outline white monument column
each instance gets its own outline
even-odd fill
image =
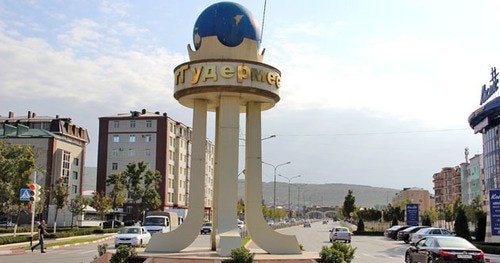
[[[218,165],[217,188],[215,189],[217,197],[217,209],[216,213],[217,219],[217,231],[220,238],[219,243],[219,254],[225,256],[229,255],[231,250],[242,246],[241,239],[237,225],[237,204],[238,196],[237,191],[238,187],[238,167],[239,145],[239,113],[240,104],[239,97],[235,96],[226,96],[222,95],[220,99],[218,126],[216,127],[219,141],[217,143],[219,164]]]
[[[203,220],[204,214],[205,173],[206,161],[206,146],[207,114],[207,100],[194,99],[193,116],[192,149],[191,162],[191,173],[189,189],[189,212],[183,223],[171,232],[165,233],[158,233],[154,234],[146,248],[145,252],[178,252],[187,247],[195,240],[199,233],[200,229],[200,224]]]
[[[262,142],[261,137],[261,103],[255,102],[248,102],[246,109],[246,151],[245,196],[245,217],[247,225],[247,230],[252,239],[259,247],[272,254],[300,254],[301,252],[299,244],[295,236],[289,235],[284,235],[274,231],[267,223],[263,217],[262,208],[262,159],[261,146]]]

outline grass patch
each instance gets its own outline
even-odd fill
[[[78,238],[62,241],[53,242],[49,243],[45,242],[44,245],[45,248],[50,247],[56,246],[73,244],[80,243],[96,241],[101,239],[104,237],[89,237],[87,238]],[[21,247],[25,249],[30,249],[30,246],[24,246],[26,247]],[[38,243],[37,241],[34,241],[33,244],[34,245]]]
[[[249,236],[245,236],[247,237],[242,238],[242,245],[244,246],[250,241],[250,237]]]

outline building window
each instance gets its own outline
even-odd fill
[[[136,136],[134,135],[130,135],[130,137],[129,141],[131,142],[135,142],[136,140]]]
[[[135,128],[136,127],[136,123],[133,119],[133,121],[130,121],[130,128]]]
[[[151,142],[151,135],[145,135],[145,136],[144,139],[145,137],[145,142]]]
[[[120,142],[120,140],[119,135],[113,135],[113,142],[118,143],[116,142]]]
[[[127,206],[126,208],[126,212],[130,214],[131,212],[132,214],[133,207],[131,206]]]
[[[79,165],[79,159],[78,158],[74,158],[73,163],[76,167],[77,166]]]
[[[129,149],[129,154],[127,155],[131,156],[135,156],[135,149]]]
[[[113,149],[112,152],[112,156],[116,157],[117,155],[118,157],[118,150],[117,149]]]
[[[118,127],[119,129],[119,121],[114,121],[113,124],[113,128],[117,129]]]
[[[118,163],[112,163],[112,170],[118,170]]]
[[[73,178],[74,180],[78,180],[78,172],[77,171],[73,171]]]
[[[169,150],[169,160],[173,161],[173,156],[174,154],[172,150]]]
[[[145,156],[151,156],[151,150],[149,149],[145,149]]]
[[[151,120],[147,120],[146,122],[146,126],[147,128],[151,128],[152,126],[152,121]]]
[[[78,189],[77,185],[72,185],[72,192],[73,194],[77,194]]]

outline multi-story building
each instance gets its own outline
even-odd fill
[[[470,162],[463,163],[460,165],[461,177],[461,189],[462,191],[461,195],[462,199],[461,200],[463,204],[468,205],[478,196],[483,200],[483,193],[481,189],[481,181],[482,165],[483,161],[482,159],[482,155],[477,154],[469,160]]]
[[[56,183],[59,178],[63,178],[64,182],[69,188],[69,202],[77,196],[82,195],[86,147],[90,141],[87,130],[72,123],[71,118],[66,118],[42,116],[38,116],[33,112],[28,111],[27,116],[15,117],[13,112],[9,112],[8,118],[0,116],[0,140],[13,144],[26,145],[31,145],[34,152],[36,165],[45,172],[38,174],[36,181],[41,186],[44,193],[46,194],[45,199],[46,204],[42,217],[51,225],[54,221],[55,206],[51,202],[53,195],[51,189]],[[58,225],[71,225],[71,215],[66,206],[63,211],[59,211],[58,216]],[[34,179],[32,174],[31,179]]]
[[[441,172],[434,174],[433,177],[434,188],[435,204],[436,209],[441,208],[447,207],[449,205],[453,205],[457,200],[461,200],[461,180],[460,167],[446,167],[442,168]]]
[[[431,200],[429,191],[422,188],[412,187],[414,188],[405,188],[394,196],[392,200],[392,207],[398,206],[404,202],[409,201],[410,203],[419,204],[420,212],[428,212],[431,207]]]
[[[129,163],[143,161],[148,164],[149,169],[159,171],[162,177],[159,189],[162,210],[175,209],[183,215],[188,206],[189,194],[190,167],[191,153],[191,139],[192,129],[186,125],[170,118],[166,113],[161,114],[157,112],[153,113],[143,110],[118,115],[99,118],[99,140],[98,147],[97,180],[96,191],[101,192],[108,192],[112,189],[106,186],[106,178],[113,173],[123,172]],[[205,178],[205,210],[208,218],[211,214],[213,199],[214,163],[215,145],[207,139],[206,171]],[[126,218],[136,218],[136,208],[130,203],[125,203],[124,212]]]

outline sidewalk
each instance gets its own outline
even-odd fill
[[[82,236],[78,236],[62,238],[50,239],[45,239],[45,245],[57,242],[68,240],[84,238],[89,238],[102,236],[102,238],[94,241],[77,243],[62,245],[52,246],[45,248],[49,250],[56,249],[65,247],[69,247],[88,244],[97,243],[113,238],[117,233],[111,233],[109,234],[97,234]],[[30,251],[24,248],[29,246],[31,242],[23,242],[19,243],[9,244],[4,245],[0,245],[0,255],[23,253]],[[39,241],[34,241],[33,245],[37,243]]]

